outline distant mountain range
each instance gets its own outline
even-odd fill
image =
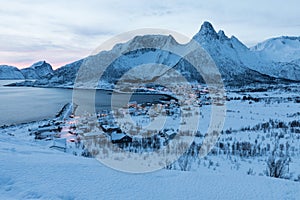
[[[51,77],[53,74],[53,70],[51,65],[44,61],[39,61],[30,66],[30,67],[19,70],[18,68],[12,66],[4,65],[0,65],[0,79],[12,80],[25,79],[43,79],[49,77]]]
[[[213,27],[209,22],[203,22],[200,31],[192,38],[196,41],[204,48],[213,59],[220,72],[225,83],[229,85],[242,85],[252,83],[263,83],[286,82],[300,81],[300,37],[287,37],[287,36],[269,39],[251,48],[247,47],[234,36],[227,37],[223,31],[216,32]],[[104,60],[108,57],[125,48],[132,49],[139,47],[139,49],[128,53],[113,62],[103,75],[102,80],[108,83],[113,83],[127,71],[135,66],[148,63],[149,62],[166,65],[178,70],[188,79],[202,81],[201,77],[197,73],[189,63],[179,57],[168,52],[156,50],[165,45],[176,48],[180,48],[183,46],[177,43],[172,36],[156,35],[146,35],[144,36],[138,36],[127,42],[122,44],[118,44],[109,51],[99,52],[96,56],[98,60]],[[20,83],[18,85],[53,87],[72,87],[78,71],[82,63],[86,58],[80,60],[61,67],[53,71],[51,65],[43,61],[34,64],[28,68],[20,70],[14,67],[8,66],[0,66],[0,79],[36,79],[36,81]],[[144,79],[151,76],[152,70],[150,65],[149,70],[141,72],[141,77],[134,77]],[[144,45],[150,42],[158,48],[156,49],[143,49]]]

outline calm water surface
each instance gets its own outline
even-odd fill
[[[19,87],[8,87],[2,86],[9,83],[15,82],[17,81],[0,80],[0,126],[6,124],[8,125],[45,119],[53,118],[63,106],[67,103],[72,102],[72,89],[50,88]],[[96,110],[105,109],[109,109],[111,101],[111,92],[100,90],[98,90],[96,96]],[[140,103],[145,102],[150,102],[159,100],[163,95],[136,94],[132,96],[131,101],[136,101]],[[121,93],[118,97],[121,102],[122,98]]]
[[[3,85],[12,81],[6,81],[0,80],[0,125],[8,124],[13,124],[51,118],[55,116],[56,114],[66,103],[71,102],[72,90],[67,89],[45,88],[21,87],[4,87]]]

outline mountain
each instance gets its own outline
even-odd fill
[[[53,71],[52,66],[45,61],[41,61],[34,63],[34,64],[27,68],[21,69],[22,74],[23,74],[26,79],[38,79],[47,78],[45,77],[53,75]]]
[[[229,38],[225,35],[224,31],[221,30],[217,33],[209,22],[204,22],[199,31],[193,38],[193,40],[197,41],[208,53],[211,56],[219,70],[225,82],[230,84],[237,85],[245,84],[253,82],[269,82],[273,80],[268,74],[263,74],[259,72],[255,66],[262,66],[262,64],[255,54],[251,52],[249,48],[247,47],[235,37],[233,36]]]
[[[257,70],[263,73],[267,73],[275,77],[286,78],[291,80],[295,80],[300,81],[300,37],[293,37],[281,36],[283,37],[272,38],[260,43],[255,46],[251,48],[251,51],[255,53],[259,58],[261,60],[266,63],[264,67]]]
[[[183,45],[179,44],[172,36],[156,35],[147,35],[143,36],[137,36],[131,40],[125,43],[116,45],[109,51],[98,52],[98,54],[70,64],[55,70],[53,76],[41,79],[32,84],[36,86],[48,86],[55,87],[59,86],[70,87],[73,85],[78,70],[82,63],[87,62],[108,62],[111,57],[118,54],[126,49],[129,52],[117,58],[103,73],[102,80],[110,83],[115,83],[124,74],[136,66],[152,63],[169,66],[179,71],[189,80],[197,80],[203,82],[203,80],[196,70],[188,62],[176,55],[166,51],[160,50],[164,47],[168,47],[172,49],[183,49],[190,44]],[[223,32],[216,33],[211,25],[207,22],[202,25],[200,32],[193,38],[211,55],[219,69],[225,82],[231,84],[239,85],[252,82],[271,82],[272,78],[250,69],[241,61],[245,53],[250,53],[249,49],[233,37],[229,39]],[[157,76],[157,72],[164,75],[165,71],[158,71],[155,66],[148,65],[142,69],[134,69],[133,73],[129,73],[124,76],[127,80],[150,81]],[[83,82],[89,83],[98,70],[95,64],[95,68],[82,73],[87,77]],[[171,82],[173,77],[167,77]],[[155,49],[146,47],[155,46]],[[235,56],[239,53],[239,57]],[[136,70],[140,70],[138,73]]]
[[[271,60],[275,62],[291,62],[296,59],[300,59],[300,37],[295,37],[281,36],[283,37],[272,38],[260,43],[250,49],[253,51],[259,52],[261,56],[269,60]]]
[[[83,61],[83,59],[80,60],[69,64],[68,64],[57,69],[53,71],[53,73],[49,76],[47,76],[32,83],[25,83],[28,84],[32,84],[35,86],[55,87],[60,86],[72,86],[76,77],[76,75]]]
[[[18,68],[12,66],[4,65],[0,65],[0,80],[3,79],[9,80],[18,79],[35,79],[37,80],[46,79],[53,76],[53,72],[54,72],[51,65],[48,63],[44,61],[39,61],[30,66],[30,67],[19,70]]]
[[[114,83],[126,73],[125,79],[131,79],[147,81],[152,81],[157,73],[164,74],[164,70],[159,71],[153,64],[164,65],[168,66],[177,70],[189,80],[197,80],[203,83],[203,80],[196,70],[185,60],[169,52],[162,50],[163,46],[183,51],[187,46],[192,44],[192,41],[184,45],[178,43],[172,36],[158,35],[146,35],[144,36],[137,36],[125,43],[115,45],[111,50],[99,52],[99,53],[69,64],[55,70],[51,71],[49,66],[44,68],[47,73],[43,72],[42,76],[37,73],[41,70],[33,67],[23,70],[25,77],[33,77],[38,79],[34,82],[26,82],[25,85],[51,87],[72,87],[79,69],[82,64],[92,66],[89,71],[83,70],[84,80],[87,84],[93,84],[93,77],[101,71],[96,63],[109,64],[109,66],[102,75],[101,82]],[[252,83],[272,83],[288,81],[300,81],[300,74],[299,66],[300,60],[299,51],[300,47],[299,38],[293,37],[288,37],[274,38],[261,43],[254,47],[249,48],[240,41],[234,36],[229,37],[221,30],[216,32],[211,23],[204,22],[199,31],[192,39],[200,44],[203,48],[211,57],[214,61],[220,72],[226,85],[244,85]],[[136,69],[133,67],[147,64],[152,63],[146,67]],[[128,50],[124,55],[118,56],[123,50]],[[118,58],[112,63],[108,63],[114,57]],[[127,73],[131,68],[136,73]],[[42,66],[47,65],[39,63],[35,65]],[[33,68],[37,71],[35,73],[31,72]],[[155,45],[156,48],[147,48]],[[173,77],[168,77],[171,82]],[[80,81],[83,77],[78,77]],[[91,87],[98,87],[94,85]]]
[[[4,80],[11,80],[24,79],[24,77],[20,70],[17,68],[12,66],[4,65],[0,65],[0,81],[1,79]]]
[[[96,55],[88,57],[64,66],[54,71],[52,76],[43,78],[31,83],[27,82],[23,84],[35,86],[56,87],[72,87],[74,83],[78,70],[83,63],[97,60],[97,62],[110,62],[109,58],[118,54],[125,49],[130,51],[139,48],[137,50],[130,52],[121,56],[112,63],[103,74],[102,81],[109,83],[113,83],[119,79],[122,75],[135,66],[146,64],[150,62],[170,66],[174,66],[180,59],[179,57],[168,52],[159,50],[159,48],[166,45],[178,46],[179,45],[172,36],[154,35],[150,35],[146,36],[138,36],[131,40],[123,44],[117,44],[109,51],[104,51],[100,52]],[[90,70],[85,73],[86,80],[84,81],[89,82],[93,78],[96,72],[99,72],[98,65],[92,64]],[[137,77],[127,77],[133,80],[133,78],[143,80],[146,78],[151,79],[151,73],[153,68],[149,67],[148,73],[143,71],[145,76]],[[148,45],[156,46],[158,50],[143,48]],[[132,76],[138,73],[131,73]],[[22,85],[22,82],[17,84]]]

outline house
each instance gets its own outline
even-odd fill
[[[55,138],[59,138],[60,136],[61,135],[57,132],[53,132],[47,131],[49,132],[40,132],[42,133],[36,132],[35,135],[35,139],[48,139],[46,138],[53,139],[55,136]]]
[[[52,149],[59,150],[65,152],[66,152],[66,146],[67,148],[66,142],[66,138],[60,138],[62,139],[57,139],[53,140],[53,142],[52,146],[49,147]]]
[[[129,102],[127,106],[129,107],[127,108],[136,108],[137,106],[137,102],[136,101],[132,101],[130,102]]]
[[[120,132],[120,129],[118,125],[108,125],[104,124],[106,125],[101,125],[101,127],[103,130],[103,131],[107,132],[111,132],[115,131]]]
[[[172,130],[167,130],[164,134],[165,138],[168,139],[172,139],[176,136],[176,132],[175,132]]]
[[[48,126],[44,127],[40,127],[34,130],[33,130],[35,134],[38,133],[49,132],[53,132],[61,130],[61,128],[60,127],[52,126]]]
[[[111,135],[111,142],[114,143],[131,143],[132,141],[132,137],[131,137],[124,133],[120,133],[114,132]]]

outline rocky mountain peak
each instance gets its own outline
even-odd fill
[[[217,33],[210,22],[205,21],[201,26],[200,31],[194,36],[194,40],[195,39],[197,40],[206,38],[209,39],[218,39],[218,35]]]

